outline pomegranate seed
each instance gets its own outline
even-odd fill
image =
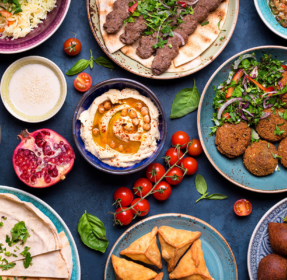
[[[45,163],[49,162],[49,158],[48,157],[44,157],[44,162],[47,162]]]
[[[46,183],[50,183],[51,181],[51,179],[47,174],[44,178],[44,179]]]
[[[38,157],[37,162],[39,166],[42,162],[42,159],[40,158],[39,159]]]
[[[37,172],[36,174],[37,178],[41,178],[42,176],[42,172]]]
[[[64,160],[64,159],[61,155],[61,157],[59,157],[59,161],[61,164]]]
[[[61,140],[59,144],[61,145],[64,145],[64,142],[62,141]]]
[[[56,149],[60,148],[59,147],[59,146],[56,142],[54,145],[55,150]]]

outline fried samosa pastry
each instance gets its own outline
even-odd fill
[[[199,239],[197,240],[196,240],[188,251],[183,257],[180,261],[176,268],[169,274],[169,278],[171,279],[186,280],[214,280],[209,273],[209,272],[204,259],[204,255],[201,246],[201,240]]]
[[[117,257],[114,255],[111,256],[114,270],[116,275],[116,279],[119,280],[153,280],[157,277],[157,273],[150,269],[138,264],[131,261],[128,261],[124,259]]]
[[[199,238],[201,234],[200,232],[193,232],[185,230],[176,229],[171,227],[163,226],[159,228],[159,240],[161,245],[162,257],[167,261],[168,265],[168,272],[172,271],[181,257],[195,240]]]
[[[164,275],[164,274],[162,271],[161,274],[160,272],[154,280],[162,280]]]
[[[160,269],[162,268],[162,264],[161,255],[159,249],[157,245],[156,234],[157,236],[158,228],[154,227],[152,231],[146,234],[135,241],[127,248],[119,253],[122,255],[124,255],[134,260],[153,265],[155,265]]]

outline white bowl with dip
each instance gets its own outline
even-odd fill
[[[51,118],[61,109],[65,101],[67,93],[67,85],[65,77],[59,67],[51,61],[45,58],[37,56],[30,56],[18,60],[9,66],[2,77],[0,89],[1,89],[1,98],[3,103],[6,108],[12,115],[20,120],[31,123],[37,123],[42,122]]]

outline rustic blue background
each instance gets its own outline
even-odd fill
[[[2,137],[0,147],[0,184],[15,187],[31,193],[42,199],[57,211],[67,224],[73,234],[79,250],[82,270],[82,280],[88,280],[103,279],[105,263],[109,252],[114,243],[126,228],[114,227],[107,212],[113,210],[113,191],[120,186],[132,187],[134,181],[144,175],[144,171],[128,176],[113,176],[103,173],[92,167],[80,156],[74,145],[72,135],[72,116],[77,103],[81,96],[73,87],[74,77],[66,77],[68,85],[68,93],[66,101],[60,112],[53,118],[41,124],[27,124],[16,119],[8,113],[4,106],[0,102],[0,124],[2,128]],[[150,197],[151,210],[148,216],[169,212],[189,214],[199,218],[209,223],[222,233],[231,246],[237,261],[240,280],[249,279],[247,269],[247,250],[250,238],[255,226],[265,212],[272,206],[286,196],[286,194],[273,195],[252,193],[235,186],[218,174],[208,161],[203,153],[197,158],[199,165],[198,173],[204,176],[208,184],[208,192],[226,194],[229,198],[224,201],[201,201],[195,205],[195,201],[199,196],[194,185],[194,176],[186,177],[181,184],[173,188],[173,193],[169,200],[161,203]],[[200,93],[212,74],[222,63],[233,55],[248,48],[264,45],[281,45],[286,46],[286,41],[274,34],[263,24],[256,11],[252,0],[241,0],[238,23],[232,38],[225,50],[214,62],[196,74],[180,79],[167,81],[151,80],[134,75],[118,67],[113,71],[96,65],[93,70],[86,70],[91,74],[94,84],[109,78],[123,77],[133,79],[143,83],[149,87],[156,93],[163,104],[168,116],[173,98],[178,91],[191,85],[195,78]],[[27,128],[31,131],[42,128],[50,128],[62,134],[75,148],[76,156],[76,161],[73,169],[64,181],[50,188],[42,190],[35,190],[21,183],[15,174],[11,161],[13,152],[18,143],[17,135],[23,128]],[[69,12],[61,27],[50,39],[40,46],[30,51],[21,54],[11,55],[0,55],[0,77],[11,63],[24,56],[37,55],[49,58],[53,61],[65,72],[80,58],[89,59],[89,50],[92,49],[95,58],[104,54],[96,42],[89,27],[85,1],[72,0]],[[85,210],[99,217],[105,224],[110,244],[105,254],[91,250],[82,243],[77,232],[78,221]],[[166,143],[166,147],[158,158],[159,163],[165,151],[169,147],[171,135],[178,130],[185,130],[191,137],[198,138],[196,122],[197,111],[183,118],[172,121],[168,119],[168,127],[169,131]],[[68,37],[72,36],[71,32],[75,32],[83,44],[82,52],[78,57],[72,58],[66,56],[63,51],[63,43]],[[253,212],[249,217],[241,218],[234,215],[233,208],[234,201],[241,198],[245,198],[251,200],[253,207]]]

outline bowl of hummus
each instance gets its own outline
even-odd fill
[[[114,174],[128,174],[141,170],[154,161],[159,154],[165,143],[167,132],[167,124],[165,114],[161,103],[154,93],[141,83],[127,79],[111,79],[102,82],[94,86],[82,97],[77,106],[74,114],[73,123],[73,134],[76,146],[83,157],[93,166],[103,171]]]

